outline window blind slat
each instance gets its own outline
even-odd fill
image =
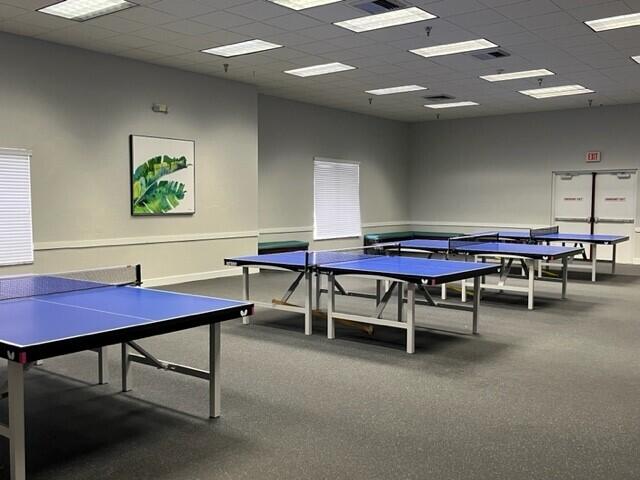
[[[361,229],[359,183],[359,164],[315,159],[314,164],[314,240],[361,236]]]
[[[26,154],[22,155],[14,153],[4,153],[0,150],[0,265],[13,265],[33,262],[32,214],[31,207],[30,164],[30,155]]]

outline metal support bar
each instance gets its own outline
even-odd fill
[[[419,285],[418,288],[419,290],[425,298],[426,302],[427,305],[431,306],[438,307],[439,305],[433,298],[431,295],[423,285]]]
[[[102,385],[103,384],[109,384],[108,354],[108,347],[101,347],[97,349],[98,357],[98,383]]]
[[[534,289],[535,267],[535,260],[528,260],[526,264],[528,271],[528,309],[533,311],[534,305]]]
[[[611,273],[614,274],[615,274],[616,263],[616,259],[617,245],[614,243],[612,246],[612,258]]]
[[[331,272],[327,276],[328,282],[327,291],[327,336],[330,340],[335,338],[335,325],[333,317],[333,313],[335,306],[335,277]]]
[[[13,361],[8,361],[8,373],[9,423],[8,427],[9,433],[10,465],[10,476],[11,480],[26,480],[26,461],[25,438],[25,417],[24,394],[24,365]]]
[[[171,371],[203,379],[209,379],[209,371],[199,369],[179,364],[163,361],[161,367],[159,367],[155,360],[140,354],[133,353],[129,353],[129,361],[135,363],[142,364],[164,370]]]
[[[565,299],[567,298],[567,294],[568,272],[568,257],[563,257],[562,262],[562,298]]]
[[[591,253],[592,273],[591,278],[592,282],[596,282],[597,264],[597,245],[592,243],[591,248]]]
[[[221,358],[220,323],[216,322],[209,325],[209,373],[208,377],[209,383],[209,414],[210,418],[216,418],[220,416],[221,408],[220,378]]]
[[[378,279],[376,281],[376,297],[375,295],[376,303],[376,307],[380,304],[383,294],[383,287],[382,280]]]
[[[126,343],[121,343],[121,368],[122,390],[124,392],[130,391],[132,387],[132,381],[131,377],[130,372],[131,361],[129,355],[129,345]]]
[[[295,291],[301,281],[305,276],[305,272],[301,272],[291,284],[286,291],[281,300],[282,303],[287,303],[289,299]]]
[[[315,280],[315,308],[318,310],[322,309],[321,308],[321,297],[322,289],[321,282],[322,278],[321,273],[317,272],[314,274]]]
[[[407,342],[406,349],[407,353],[412,354],[415,352],[415,293],[416,285],[410,282],[407,286],[407,309],[406,322],[407,326],[406,333],[406,338]],[[401,283],[398,292],[403,293],[403,287]]]
[[[348,293],[344,287],[339,283],[335,278],[334,276],[334,281],[335,287],[341,295],[348,295]]]
[[[480,277],[474,277],[473,284],[474,295],[473,302],[472,325],[472,330],[473,334],[477,334],[478,332],[479,313],[480,295]]]
[[[397,300],[397,321],[402,323],[403,319],[404,296],[404,283],[400,282],[396,282]]]
[[[391,282],[389,287],[384,294],[378,303],[376,310],[375,317],[380,319],[393,293],[393,291],[397,282]]]
[[[243,300],[249,301],[250,290],[249,281],[249,267],[242,267],[243,283]],[[248,325],[250,322],[250,316],[246,315],[242,319],[243,324]]]
[[[304,274],[305,290],[305,322],[304,329],[305,335],[312,335],[312,323],[313,301],[313,272],[310,270],[308,268]]]

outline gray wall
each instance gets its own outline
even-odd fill
[[[592,167],[596,169],[640,168],[640,104],[631,105],[524,114],[444,121],[434,121],[411,125],[410,130],[411,173],[409,217],[416,222],[425,222],[444,229],[470,227],[499,225],[548,224],[551,216],[552,172],[559,170],[586,170]],[[598,164],[585,164],[585,153],[590,150],[603,151],[603,161]]]
[[[591,167],[598,169],[640,168],[640,105],[620,106],[445,121],[411,125],[411,188],[412,196],[410,216],[413,220],[449,220],[474,222],[480,219],[503,223],[548,223],[551,215],[552,170],[585,170]],[[603,151],[603,161],[597,164],[586,165],[585,153],[590,150]]]
[[[361,212],[363,224],[376,231],[403,228],[402,222],[408,219],[408,133],[407,124],[266,96],[259,95],[259,223],[262,241],[275,240],[282,238],[312,239],[313,211],[313,159],[317,156],[359,162],[361,166]],[[320,242],[324,249],[337,242]],[[359,239],[345,243],[360,243]]]
[[[25,148],[33,150],[32,169],[33,225],[37,260],[33,266],[0,268],[0,275],[28,271],[53,271],[141,261],[146,278],[175,277],[223,269],[223,255],[244,253],[255,250],[257,230],[257,94],[254,87],[124,59],[0,33],[0,62],[3,66],[0,78],[0,146]],[[192,216],[153,218],[130,217],[128,134],[139,134],[196,140],[196,214]],[[154,101],[170,105],[170,115],[153,114],[150,107]]]

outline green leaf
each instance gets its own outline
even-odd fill
[[[165,213],[176,207],[185,196],[186,192],[182,183],[174,181],[162,181],[154,183],[147,191],[143,200],[134,205],[134,214],[158,214]]]
[[[137,167],[133,175],[132,196],[133,214],[155,214],[164,213],[176,207],[185,195],[184,184],[174,181],[159,181],[163,177],[189,167],[186,157],[171,157],[165,155],[152,158]]]

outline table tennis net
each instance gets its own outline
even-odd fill
[[[482,244],[491,243],[495,243],[499,241],[499,236],[497,232],[486,232],[488,233],[483,233],[465,236],[453,237],[448,240],[448,247],[450,251],[454,251],[458,250],[463,251],[466,249]]]
[[[533,229],[530,229],[529,236],[530,234],[530,238],[535,239],[536,237],[540,237],[551,234],[555,234],[559,232],[559,227],[557,226],[551,226],[549,227],[545,227]]]
[[[343,249],[320,251],[311,251],[306,253],[306,265],[315,267],[332,264],[370,259],[389,254],[388,251],[377,246],[367,246],[365,247],[359,247]]]
[[[104,268],[52,274],[15,276],[9,277],[0,277],[0,300],[6,300],[39,296],[76,291],[136,284],[140,284],[139,266],[120,266]]]

